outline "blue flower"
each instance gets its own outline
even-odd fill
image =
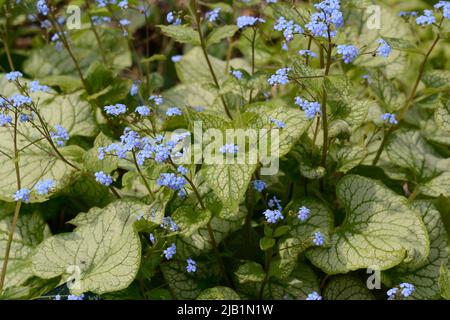
[[[85,294],[80,294],[82,295],[77,296],[79,295],[68,295],[67,300],[83,300],[85,296],[83,295]]]
[[[270,117],[269,116],[269,121],[274,124],[276,128],[281,129],[285,128],[286,124],[283,121],[275,119],[276,118]]]
[[[389,300],[394,300],[398,292],[398,288],[394,287],[387,291],[388,299]]]
[[[17,71],[13,71],[8,73],[5,75],[5,78],[9,81],[16,81],[17,79],[22,77],[24,75],[21,72]]]
[[[162,97],[163,96],[159,96],[153,95],[151,96],[150,96],[148,100],[151,101],[153,101],[154,104],[158,106],[159,105],[161,105],[164,101]]]
[[[322,298],[317,292],[313,292],[307,296],[306,300],[322,300]]]
[[[171,57],[171,61],[175,63],[179,62],[181,60],[182,56],[183,55],[175,55]]]
[[[101,184],[106,186],[110,186],[113,182],[113,178],[109,175],[103,172],[104,171],[98,171],[100,172],[96,172],[95,175],[96,181]]]
[[[290,42],[293,38],[295,34],[299,34],[303,33],[303,29],[297,24],[295,24],[293,20],[286,20],[283,16],[279,18],[274,26],[274,29],[278,31],[282,31],[286,42]]]
[[[239,70],[232,70],[230,73],[237,79],[241,79],[243,77],[243,73]]]
[[[119,22],[121,26],[126,26],[130,24],[131,22],[129,20],[125,19],[121,19]]]
[[[182,111],[179,108],[175,107],[171,107],[173,108],[168,108],[167,112],[166,110],[166,115],[170,117],[173,116],[178,116],[182,115]]]
[[[55,188],[56,184],[56,183],[54,180],[50,179],[45,179],[47,180],[42,180],[37,183],[34,188],[39,195],[45,195],[49,193],[51,189]]]
[[[314,52],[310,50],[300,50],[298,53],[303,56],[308,56],[313,58],[318,56],[317,55],[315,52]]]
[[[159,179],[157,179],[157,184],[160,186],[165,186],[171,189],[176,191],[180,190],[185,187],[186,181],[184,177],[177,176],[176,174],[172,173],[162,173]]]
[[[175,223],[171,217],[163,217],[162,222],[160,226],[165,229],[174,232],[178,231],[179,229],[178,225]]]
[[[386,121],[391,124],[396,125],[398,124],[398,122],[396,118],[396,114],[386,113],[382,115],[381,118],[384,121]]]
[[[434,8],[438,10],[441,9],[442,9],[443,13],[443,17],[450,19],[450,1],[439,1],[438,3],[434,5]]]
[[[298,218],[301,222],[305,222],[309,217],[310,213],[310,209],[304,206],[303,206],[299,208],[298,214]]]
[[[180,174],[185,175],[188,173],[188,169],[181,165],[179,165],[177,169],[177,170]]]
[[[337,33],[337,29],[343,26],[344,24],[343,14],[340,10],[340,0],[325,0],[321,2],[313,5],[319,11],[312,14],[310,22],[307,24],[305,26],[313,36],[320,37],[335,37]]]
[[[30,195],[31,191],[28,189],[24,188],[17,190],[13,197],[15,201],[21,201],[25,203],[28,203],[30,200]]]
[[[149,235],[149,239],[152,244],[152,246],[155,242],[155,237],[153,233],[150,233]]]
[[[415,286],[409,283],[401,283],[399,286],[401,290],[401,294],[406,298],[407,298],[415,292]]]
[[[277,208],[277,210],[281,211],[282,210],[281,201],[275,196],[273,196],[268,202],[268,207],[272,209]]]
[[[127,0],[123,0],[119,2],[118,5],[121,9],[127,9],[128,7],[128,2]]]
[[[42,15],[47,16],[49,12],[49,9],[46,3],[46,0],[38,0],[36,6],[37,4],[37,11]]]
[[[321,232],[319,231],[318,231],[314,233],[313,243],[317,246],[322,246],[325,242],[325,240]]]
[[[7,124],[11,124],[12,122],[12,117],[8,115],[4,114],[0,114],[0,127],[3,127],[7,125]]]
[[[430,25],[436,22],[436,18],[432,10],[424,10],[424,14],[416,18],[416,24],[420,26],[429,25]]]
[[[291,68],[280,68],[282,69],[278,69],[275,74],[270,76],[268,80],[268,82],[271,86],[280,85],[284,85],[289,83],[288,73],[291,71]]]
[[[267,222],[272,224],[277,223],[278,220],[283,220],[284,218],[280,210],[272,210],[268,209],[262,213],[264,214],[264,215],[267,221]]]
[[[149,116],[151,112],[151,110],[146,106],[138,106],[137,108],[136,106],[135,112],[137,113],[141,116]]]
[[[242,29],[251,26],[253,26],[258,23],[264,23],[265,21],[264,19],[256,17],[248,16],[241,16],[237,18],[237,25],[239,29]]]
[[[264,181],[260,180],[254,180],[252,183],[253,187],[256,191],[261,192],[266,189],[266,183]]]
[[[139,84],[140,84],[139,81],[134,81],[130,89],[130,95],[133,96],[137,95],[138,94]]]
[[[186,269],[188,273],[195,273],[197,270],[197,263],[193,260],[190,258],[188,258],[187,261],[187,265]]]
[[[29,97],[23,95],[17,94],[15,94],[9,98],[15,108],[19,108],[27,104],[32,104],[32,99]]]
[[[173,258],[173,257],[176,253],[176,246],[173,242],[172,245],[164,250],[164,252],[163,252],[167,260],[169,260]]]
[[[39,81],[34,81],[30,82],[30,92],[49,92],[50,90],[50,88],[48,86],[44,85],[40,85]]]
[[[401,11],[398,15],[401,17],[406,17],[410,16],[414,17],[417,16],[418,13],[414,11],[409,12],[403,11]]]
[[[125,105],[121,104],[118,104],[114,105],[109,105],[104,107],[106,114],[111,115],[117,116],[121,114],[123,114],[127,111],[127,107]]]
[[[321,104],[318,102],[311,102],[307,100],[297,96],[295,99],[295,104],[299,106],[305,113],[305,116],[309,119],[314,119],[317,115],[321,115]]]
[[[216,21],[219,16],[221,9],[222,8],[218,7],[210,11],[205,14],[205,18],[208,19],[209,22],[213,22]]]
[[[359,53],[359,49],[356,47],[352,45],[338,45],[337,48],[337,53],[341,55],[342,55],[345,64],[351,63],[358,55]]]
[[[378,42],[380,45],[377,50],[377,55],[384,56],[382,57],[388,58],[390,54],[392,51],[392,49],[387,42],[383,39],[379,39]]]
[[[66,142],[70,139],[69,135],[66,129],[60,125],[58,124],[59,125],[55,125],[55,127],[56,131],[52,131],[51,130],[50,135],[54,143],[59,147],[64,147]]]
[[[179,25],[183,22],[182,21],[178,16],[176,19],[173,12],[169,12],[166,16],[166,19],[169,24],[178,25]]]
[[[223,154],[231,154],[235,155],[238,151],[239,150],[239,146],[234,144],[226,144],[219,148],[219,152],[221,152]]]

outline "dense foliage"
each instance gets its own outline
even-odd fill
[[[450,191],[450,1],[341,0],[307,1],[248,0],[196,1],[98,0],[0,0],[1,51],[0,104],[0,289],[2,299],[330,299],[450,299],[449,261]]]

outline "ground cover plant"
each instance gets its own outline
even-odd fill
[[[209,299],[368,300],[449,299],[450,155],[450,1],[343,0],[303,1],[250,0],[208,1],[101,0],[0,0],[0,269],[1,299]]]

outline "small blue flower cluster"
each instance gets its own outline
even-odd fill
[[[164,100],[162,96],[158,95],[153,95],[151,96],[150,96],[148,100],[151,102],[152,102],[157,106],[158,106],[164,103]]]
[[[182,21],[180,17],[175,17],[174,13],[171,11],[166,15],[166,19],[169,24],[172,24],[176,26],[182,24]]]
[[[337,48],[337,53],[341,55],[343,59],[345,64],[348,64],[352,62],[359,54],[359,49],[356,47],[352,45],[338,45]]]
[[[24,76],[23,75],[21,72],[17,71],[13,71],[8,73],[5,75],[5,78],[9,81],[15,81],[20,78]]]
[[[149,107],[145,106],[138,106],[137,108],[136,106],[135,112],[141,116],[149,116],[151,113],[151,111]]]
[[[238,151],[239,150],[239,146],[234,144],[226,144],[219,148],[219,152],[221,152],[223,154],[231,154],[235,155]]]
[[[172,108],[168,108],[167,112],[166,110],[166,115],[170,117],[175,116],[181,116],[182,114],[182,112],[179,108],[175,107],[170,107]]]
[[[214,9],[210,11],[209,11],[205,14],[205,18],[210,22],[214,22],[218,19],[221,9],[220,7]]]
[[[438,10],[442,9],[443,15],[444,18],[449,19],[450,19],[450,1],[439,1],[438,3],[434,5],[434,7],[437,11]]]
[[[282,69],[278,69],[274,75],[272,75],[268,78],[268,82],[271,86],[280,85],[284,85],[289,83],[288,73],[291,71],[291,68],[280,68]]]
[[[298,213],[298,218],[301,222],[305,222],[309,217],[310,213],[310,209],[304,206],[303,206],[299,208]]]
[[[47,5],[46,0],[38,0],[36,4],[38,13],[44,16],[47,16],[49,12],[49,9]]]
[[[266,183],[264,181],[260,180],[254,180],[252,183],[253,187],[256,191],[260,192],[264,191],[266,187]]]
[[[13,107],[18,108],[22,107],[25,105],[29,105],[33,103],[32,98],[30,97],[19,94],[13,94],[15,95],[11,96],[9,100],[10,100],[13,106]]]
[[[47,195],[51,190],[55,188],[56,184],[56,183],[54,180],[50,179],[47,179],[40,181],[36,184],[34,188],[39,195]]]
[[[318,12],[311,14],[311,21],[307,24],[305,26],[313,36],[318,37],[328,37],[332,38],[336,36],[338,28],[342,27],[344,24],[344,20],[342,12],[340,10],[340,0],[325,0],[319,3],[313,5]]]
[[[293,20],[285,20],[287,19],[283,16],[279,18],[274,26],[274,30],[276,30],[282,32],[286,42],[290,42],[293,38],[295,34],[302,34],[303,30],[300,25],[296,24],[295,24]]]
[[[197,263],[193,260],[190,258],[188,258],[187,261],[187,265],[186,269],[188,273],[195,273],[197,270]]]
[[[411,11],[409,12],[405,11],[401,11],[398,15],[401,17],[415,17],[419,14],[415,11]]]
[[[162,173],[158,179],[157,178],[157,183],[160,187],[165,186],[173,190],[178,191],[182,189],[183,189],[186,184],[186,179],[183,177],[173,173]]]
[[[240,79],[243,77],[243,73],[239,70],[231,70],[230,72],[235,78],[239,80]]]
[[[387,292],[388,300],[395,300],[398,296],[399,294],[405,298],[407,298],[412,295],[415,291],[415,286],[409,283],[402,283],[398,286],[400,287],[395,287],[388,290]]]
[[[163,217],[162,222],[160,226],[165,229],[170,231],[175,232],[179,230],[179,228],[178,226],[172,218],[168,216],[169,217]]]
[[[317,115],[321,115],[321,104],[318,102],[311,102],[298,96],[295,99],[295,104],[299,106],[305,113],[306,117],[309,119],[314,119]]]
[[[313,292],[307,296],[306,300],[322,300],[322,298],[317,292]]]
[[[431,10],[424,10],[423,15],[420,16],[416,18],[416,24],[420,26],[429,25],[436,23],[436,17],[434,16],[434,12]]]
[[[16,191],[16,192],[13,196],[14,200],[17,201],[21,201],[25,203],[28,203],[30,200],[30,196],[31,192],[29,189],[23,188]]]
[[[12,123],[12,117],[8,115],[4,114],[0,114],[0,127],[3,127],[7,125]]]
[[[171,243],[173,244],[167,248],[163,251],[163,253],[165,256],[167,260],[171,260],[176,253],[176,247],[175,243]]]
[[[264,23],[265,21],[264,19],[256,17],[250,16],[241,16],[237,18],[237,25],[239,29],[243,29],[247,27],[256,25],[258,23]]]
[[[386,114],[381,115],[381,119],[384,121],[386,121],[390,124],[397,125],[398,123],[397,119],[395,114],[388,113],[384,113]]]
[[[105,186],[110,186],[113,182],[113,177],[107,174],[102,171],[100,171],[95,173],[95,177],[97,182]]]
[[[277,223],[279,219],[280,220],[283,220],[284,218],[280,211],[279,210],[275,210],[267,209],[267,210],[263,212],[267,222],[273,224]]]
[[[55,144],[59,147],[64,147],[66,143],[69,139],[70,138],[68,133],[66,129],[60,125],[58,124],[59,125],[55,125],[55,127],[56,131],[51,131],[50,134],[51,138]]]
[[[269,117],[269,121],[274,124],[276,128],[281,129],[285,128],[286,125],[285,122],[282,121],[274,118],[273,117]]]
[[[138,93],[140,82],[141,81],[134,81],[130,88],[130,95],[133,96],[137,95]]]
[[[382,56],[387,59],[392,51],[392,49],[387,42],[383,39],[379,39],[378,42],[380,45],[377,50],[377,55]]]
[[[280,200],[275,196],[270,199],[269,199],[268,203],[268,207],[271,209],[277,208],[277,210],[282,211],[281,200]]]
[[[39,81],[33,81],[29,83],[30,88],[30,92],[32,93],[37,92],[49,92],[50,90],[50,88],[48,86],[44,85],[40,85]]]
[[[317,54],[314,52],[310,50],[300,50],[298,53],[303,56],[308,56],[313,58],[317,57]]]
[[[105,110],[106,114],[116,116],[126,113],[127,109],[127,107],[123,104],[117,104],[115,105],[109,105],[104,107],[104,112]]]
[[[314,233],[313,242],[316,246],[322,246],[325,242],[325,240],[321,232],[319,231],[318,231]]]

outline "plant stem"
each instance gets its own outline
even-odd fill
[[[209,69],[216,87],[220,92],[220,85],[218,81],[217,77],[210,61],[208,53],[206,47],[206,43],[202,30],[201,31],[200,17],[199,13],[197,9],[197,2],[198,1],[194,0],[191,3],[193,4],[192,8],[190,8],[193,16],[194,16],[196,23],[197,31],[199,35],[202,50]],[[222,96],[219,91],[219,95],[225,111],[228,117],[232,120],[233,120],[233,118],[231,114],[227,104],[223,96]]]
[[[262,300],[263,298],[264,290],[267,283],[269,279],[269,275],[270,267],[272,262],[273,254],[273,249],[271,248],[269,248],[266,252],[265,272],[265,277],[263,282],[262,282],[259,294],[259,300]]]
[[[253,35],[251,43],[251,48],[252,56],[251,60],[252,76],[254,75],[255,71],[255,42],[257,33],[257,29],[255,28],[253,28]],[[253,95],[253,89],[251,89],[250,92],[249,99],[249,103],[252,103]]]
[[[104,64],[107,66],[109,65],[108,61],[107,61],[104,49],[102,45],[100,37],[97,31],[91,15],[89,11],[90,9],[90,7],[89,0],[87,0],[85,1],[88,13],[88,16],[91,27],[92,30],[96,39],[97,44],[99,48],[102,59]]]
[[[321,108],[322,118],[323,140],[323,144],[321,164],[325,169],[326,164],[328,149],[328,145],[329,141],[328,136],[328,127],[327,106],[327,102],[328,96],[327,91],[325,85],[325,79],[328,75],[330,70],[331,62],[331,55],[333,46],[331,42],[331,37],[329,36],[327,56],[327,60],[325,70],[325,76],[324,81],[322,85],[323,87]]]
[[[134,150],[132,150],[133,162],[138,173],[143,181],[144,184],[151,198],[151,200],[155,200],[155,196],[148,183],[139,166],[137,162],[136,155]]]
[[[11,246],[17,223],[21,207],[21,202],[19,199],[16,204],[14,215],[6,246],[1,274],[0,279],[0,294],[2,293],[4,285],[9,258]],[[13,140],[14,156],[14,163],[16,176],[16,180],[17,190],[21,190],[21,181],[19,161],[19,154],[17,144],[17,132],[18,116],[18,112],[16,109],[15,113],[14,126]]]
[[[431,53],[436,46],[440,39],[441,39],[439,32],[436,37],[420,65],[418,75],[408,98],[405,102],[397,118],[399,124],[402,121],[406,113],[409,109],[415,98],[417,91],[419,85],[424,73],[426,65],[431,54]],[[384,136],[380,146],[374,159],[372,163],[373,166],[377,165],[378,162],[381,156],[385,146],[388,140],[392,133],[398,129],[398,127],[391,126]],[[439,27],[442,25],[442,20]]]

